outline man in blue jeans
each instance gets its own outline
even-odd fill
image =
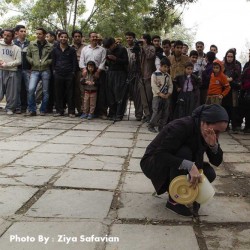
[[[35,93],[37,85],[40,80],[42,81],[42,88],[43,94],[42,103],[40,109],[40,115],[44,117],[46,110],[47,106],[49,97],[49,91],[48,93],[49,88],[50,72],[50,64],[52,63],[51,54],[53,47],[50,43],[47,42],[45,38],[47,32],[42,28],[37,28],[36,31],[37,40],[35,42],[31,42],[27,50],[27,57],[26,57],[28,61],[31,65],[31,73],[29,85],[28,102],[28,116],[36,116],[36,108]]]

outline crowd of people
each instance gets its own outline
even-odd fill
[[[135,120],[147,122],[149,131],[154,132],[160,131],[171,120],[191,115],[194,109],[203,104],[220,104],[227,110],[232,130],[239,131],[245,117],[245,125],[244,132],[250,133],[250,53],[249,61],[242,70],[241,64],[236,59],[236,48],[229,49],[221,61],[216,56],[218,49],[216,45],[210,45],[210,52],[204,53],[204,44],[201,40],[195,43],[195,50],[189,51],[188,45],[179,40],[173,41],[166,39],[162,40],[160,36],[156,35],[143,34],[140,39],[136,39],[135,33],[126,31],[124,45],[121,38],[116,38],[111,37],[103,39],[101,35],[93,31],[89,33],[89,44],[85,43],[81,30],[74,30],[69,38],[67,31],[48,32],[43,28],[36,28],[36,41],[27,41],[27,32],[25,26],[19,24],[13,29],[6,29],[1,31],[0,47],[0,100],[6,97],[6,105],[5,110],[8,115],[21,114],[28,116],[34,116],[38,114],[37,107],[39,103],[39,115],[43,116],[50,113],[57,117],[67,115],[72,118],[78,116],[83,119],[92,119],[97,117],[101,119],[109,119],[115,121],[121,121],[127,109],[131,107],[131,100],[135,106]],[[72,38],[72,45],[68,43]]]

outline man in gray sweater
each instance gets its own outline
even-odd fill
[[[0,40],[0,102],[4,98],[4,94],[6,98],[6,106],[5,108],[8,115],[12,115],[16,108],[18,97],[18,83],[17,70],[17,66],[21,64],[21,52],[20,48],[13,43],[14,33],[13,29],[5,29],[3,35],[3,40]]]

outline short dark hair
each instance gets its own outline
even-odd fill
[[[200,41],[197,41],[195,44],[196,47],[199,43],[200,44],[204,46],[204,42]]]
[[[155,39],[160,39],[161,41],[161,37],[159,35],[156,35],[152,36],[152,41]]]
[[[53,36],[56,40],[56,34],[52,31],[48,31],[47,34],[50,34],[48,35]]]
[[[13,29],[6,28],[8,29],[4,29],[3,32],[3,33],[6,32],[10,32],[12,35],[13,38],[15,35],[15,33]]]
[[[151,43],[151,36],[148,34],[143,34],[142,36],[144,40],[145,38],[147,45],[150,45]]]
[[[218,49],[219,48],[215,45],[213,44],[211,45],[210,46],[210,50],[212,47],[216,48],[217,51]]]
[[[97,35],[97,32],[95,31],[90,31],[89,33],[89,37],[90,37],[92,33],[96,33]]]
[[[189,48],[189,46],[185,43],[182,45],[185,46]]]
[[[215,53],[211,51],[210,51],[206,53],[206,57],[209,63],[212,63],[215,59]]]
[[[132,36],[134,39],[136,37],[135,33],[130,31],[129,31],[125,33],[125,36]]]
[[[16,25],[15,30],[17,33],[20,29],[24,28],[22,29],[26,29],[27,28],[23,25]]]
[[[171,62],[170,61],[167,57],[163,57],[160,62],[160,64],[161,66],[166,65],[169,67],[171,66]]]
[[[75,30],[71,32],[73,33],[71,34],[73,38],[76,33],[80,34],[81,38],[83,36],[82,32],[79,30]]]
[[[165,38],[162,42],[162,46],[165,45],[169,44],[167,45],[171,46],[171,44],[170,40],[166,39]]]
[[[183,42],[180,40],[176,40],[174,44],[174,48],[177,46],[183,46]]]
[[[192,62],[189,61],[185,63],[184,66],[185,68],[190,67],[194,68],[194,66]]]
[[[42,34],[47,34],[47,32],[44,28],[40,27],[36,28],[36,30],[40,30],[44,33]]]
[[[67,35],[67,37],[69,37],[68,33],[66,31],[62,31],[59,33],[59,37],[62,35]]]
[[[115,39],[112,37],[108,37],[110,38],[105,38],[103,41],[103,47],[107,49],[108,49],[115,43]]]
[[[193,56],[197,56],[198,58],[198,52],[195,50],[191,50],[193,51],[190,51],[189,57]]]

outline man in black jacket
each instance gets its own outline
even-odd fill
[[[55,79],[56,105],[56,112],[55,116],[60,116],[64,115],[64,99],[65,95],[68,108],[69,117],[75,117],[75,111],[74,98],[73,100],[74,94],[74,85],[73,80],[78,67],[77,57],[75,49],[68,45],[68,36],[67,32],[62,31],[59,36],[60,42],[52,51],[52,60],[53,68]]]
[[[227,127],[229,118],[227,112],[222,106],[215,104],[211,105],[203,105],[195,109],[192,115],[175,120],[166,125],[154,140],[148,146],[140,164],[143,172],[152,182],[158,195],[168,191],[169,185],[174,178],[180,175],[185,175],[189,173],[191,186],[192,185],[195,189],[201,180],[201,176],[198,169],[203,169],[203,173],[211,183],[216,177],[214,169],[207,163],[203,163],[203,156],[206,151],[209,160],[213,165],[218,166],[221,164],[223,157],[223,153],[218,142],[218,138],[220,133],[225,131]],[[174,202],[174,201],[170,195],[166,207],[174,212],[184,216],[191,216],[192,214],[190,210],[185,206]]]
[[[121,121],[123,117],[125,110],[126,104],[127,90],[128,86],[127,81],[128,57],[127,49],[116,43],[114,38],[108,38],[103,41],[104,47],[108,49],[107,57],[106,58],[106,62],[108,66],[107,79],[107,92],[109,107],[109,117],[115,121]]]

